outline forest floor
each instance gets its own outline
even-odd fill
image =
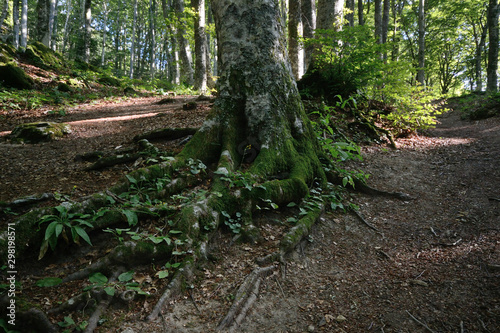
[[[363,146],[362,151],[365,160],[349,165],[371,174],[368,184],[379,189],[408,193],[414,199],[409,201],[352,193],[350,200],[360,206],[359,212],[368,224],[354,214],[336,212],[323,215],[311,234],[288,259],[261,283],[259,296],[236,332],[500,332],[500,117],[472,122],[461,120],[458,110],[441,115],[437,129],[397,141],[398,149],[377,145]],[[0,136],[6,135],[17,123],[44,120],[70,123],[73,132],[61,140],[33,145],[16,145],[5,142],[0,143],[0,200],[7,201],[35,193],[56,192],[67,198],[75,199],[106,189],[128,172],[132,165],[121,165],[98,171],[83,171],[87,164],[78,160],[77,155],[95,151],[110,151],[133,145],[131,138],[149,130],[167,127],[196,127],[201,124],[209,107],[205,102],[192,111],[182,111],[183,96],[177,96],[175,104],[157,105],[159,97],[131,98],[124,101],[81,105],[68,110],[64,117],[50,115],[42,110],[11,118],[6,110],[0,126]],[[151,322],[143,321],[160,295],[165,282],[158,282],[153,273],[143,272],[153,286],[150,298],[141,299],[126,307],[113,308],[96,332],[213,332],[230,307],[237,289],[247,275],[256,267],[255,258],[267,255],[278,243],[284,217],[276,211],[259,217],[265,240],[255,245],[235,242],[230,234],[222,233],[212,242],[211,260],[197,271],[187,289],[167,303],[158,320]],[[49,256],[38,263],[35,256],[17,264],[24,296],[39,302],[42,308],[77,292],[71,286],[58,285],[57,290],[47,291],[34,286],[34,280],[71,266],[67,261],[74,260],[82,267],[90,256],[79,258],[72,251],[64,261],[60,256]],[[154,141],[155,145],[163,149],[178,149],[177,144]],[[5,223],[11,217],[2,215],[0,223]],[[53,322],[61,321],[63,317],[53,317]]]

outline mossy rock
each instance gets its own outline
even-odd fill
[[[4,65],[0,65],[0,83],[5,86],[20,89],[32,89],[34,83],[32,79],[20,68],[13,63],[8,63]]]
[[[13,46],[7,44],[1,43],[0,44],[0,63],[2,63],[6,64],[14,60],[16,56],[16,51]]]
[[[70,85],[64,82],[59,82],[57,86],[58,91],[65,92],[71,92],[73,90]]]
[[[32,123],[24,124],[17,126],[11,133],[8,137],[11,142],[20,143],[33,143],[46,142],[54,140],[62,137],[67,134],[71,132],[69,125],[64,123],[44,122],[38,122]]]
[[[40,42],[35,42],[35,43],[28,45],[25,54],[28,58],[31,63],[36,66],[45,69],[60,69],[65,67],[65,61],[62,55],[52,50]]]
[[[121,86],[121,82],[119,79],[112,77],[106,76],[98,79],[98,82],[104,85],[110,86],[119,87]]]

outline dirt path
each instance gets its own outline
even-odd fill
[[[462,121],[456,112],[444,115],[438,128],[423,136],[400,140],[398,151],[372,146],[364,149],[365,161],[357,165],[371,174],[370,183],[379,188],[391,191],[401,191],[411,194],[416,200],[405,201],[355,194],[353,200],[360,204],[360,214],[381,232],[374,231],[353,215],[325,215],[313,233],[287,264],[263,281],[258,299],[237,332],[494,332],[500,332],[500,118],[472,122]],[[219,259],[204,269],[203,274],[193,281],[193,289],[171,304],[164,312],[163,319],[154,324],[129,323],[133,331],[182,332],[212,332],[229,308],[238,286],[255,266],[253,259],[264,253],[245,244],[235,245],[221,239],[213,255]],[[277,221],[267,220],[262,225],[274,225]]]
[[[323,217],[315,230],[288,261],[262,282],[259,296],[236,332],[500,332],[500,117],[476,122],[461,121],[456,111],[443,116],[440,126],[426,135],[398,140],[399,150],[380,147],[364,147],[365,160],[350,167],[361,168],[371,175],[369,183],[377,188],[408,193],[416,199],[407,202],[353,193],[352,201],[360,205],[360,212],[378,232],[369,227],[353,214],[330,214]],[[73,133],[63,140],[31,146],[0,144],[0,201],[35,193],[59,191],[78,197],[106,188],[128,171],[128,166],[119,166],[99,172],[81,172],[85,165],[74,161],[75,155],[95,150],[110,150],[129,144],[134,135],[155,128],[199,125],[206,114],[205,106],[189,113],[181,109],[182,102],[162,107],[155,104],[160,98],[130,99],[128,105],[87,106],[72,110],[61,120],[73,123]],[[257,245],[238,244],[227,233],[214,240],[208,263],[189,281],[193,287],[167,304],[160,319],[151,323],[141,321],[150,312],[155,300],[148,298],[130,308],[119,309],[106,317],[108,321],[98,332],[212,332],[231,306],[237,289],[247,275],[256,267],[255,258],[264,256],[275,248],[286,217],[278,214],[259,219],[265,240]],[[0,133],[12,129],[14,122],[0,123]],[[52,118],[42,114],[35,120]],[[31,279],[27,272],[23,278]]]

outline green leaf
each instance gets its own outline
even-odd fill
[[[100,284],[104,284],[108,282],[108,278],[106,276],[99,272],[97,272],[90,275],[89,280],[92,283]]]
[[[136,212],[129,210],[122,210],[122,213],[126,216],[128,224],[131,226],[133,226],[137,224],[138,222],[138,217],[136,213]]]
[[[53,277],[48,277],[37,281],[36,284],[39,287],[50,287],[59,285],[62,281],[62,279]]]
[[[39,253],[38,260],[41,260],[43,258],[47,251],[49,246],[48,240],[44,240],[41,245]]]
[[[92,244],[88,235],[86,231],[82,228],[78,226],[73,226],[74,229],[80,237],[84,240],[90,245],[92,246]]]
[[[287,207],[295,207],[297,204],[295,202],[291,202],[287,204]]]
[[[57,225],[61,225],[62,228],[62,226],[61,224],[55,221],[53,222],[52,222],[48,225],[46,230],[45,233],[45,238],[43,239],[47,240],[54,234],[56,233],[56,229]]]
[[[109,287],[105,287],[104,290],[106,293],[107,294],[110,296],[114,296],[115,292],[115,288],[111,286],[107,286]]]
[[[133,177],[130,175],[126,175],[126,177],[129,181],[129,182],[133,184],[137,184],[137,180]]]
[[[121,282],[126,282],[132,280],[134,272],[135,271],[128,271],[130,272],[125,272],[121,274],[118,276],[118,280]]]
[[[287,222],[294,223],[296,223],[298,220],[297,219],[293,217],[289,217],[287,220]]]
[[[155,274],[159,277],[158,278],[162,279],[165,278],[169,276],[169,274],[168,270],[163,270],[158,272]]]

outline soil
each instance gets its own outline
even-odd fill
[[[406,201],[351,192],[350,201],[358,205],[364,223],[357,214],[336,212],[324,214],[309,236],[284,263],[275,263],[274,273],[262,280],[257,299],[236,332],[500,332],[500,167],[500,117],[473,122],[461,120],[459,111],[452,111],[442,116],[436,129],[396,141],[399,149],[373,145],[362,147],[364,160],[348,166],[370,174],[369,184],[378,189],[408,193],[413,199]],[[134,166],[129,164],[98,171],[84,171],[86,163],[75,161],[76,155],[98,150],[111,151],[120,146],[132,145],[133,136],[155,128],[200,126],[209,107],[203,104],[193,111],[182,111],[183,96],[173,105],[156,105],[159,96],[74,107],[60,120],[72,125],[73,132],[62,140],[34,145],[0,144],[0,200],[8,201],[33,193],[57,192],[74,199],[108,188]],[[288,217],[285,212],[273,211],[256,217],[264,238],[257,244],[240,243],[228,232],[222,232],[213,239],[208,262],[198,269],[183,292],[167,302],[160,317],[152,322],[144,321],[161,294],[167,282],[156,278],[152,266],[137,270],[134,279],[148,280],[151,297],[137,300],[133,304],[109,309],[98,332],[212,332],[228,312],[238,288],[250,272],[257,266],[254,260],[275,251]],[[74,250],[63,255],[49,257],[38,263],[28,258],[18,269],[24,296],[38,302],[45,309],[77,293],[81,286],[72,284],[42,290],[33,284],[41,276],[52,276],[61,270],[82,267],[95,258],[91,253],[79,258]],[[8,117],[0,125],[0,131],[4,136],[19,122],[55,119],[41,111],[24,116]],[[153,142],[162,149],[179,149],[177,143],[160,142]],[[77,322],[87,318],[81,313],[72,315]],[[49,318],[54,322],[61,321],[62,315]]]

